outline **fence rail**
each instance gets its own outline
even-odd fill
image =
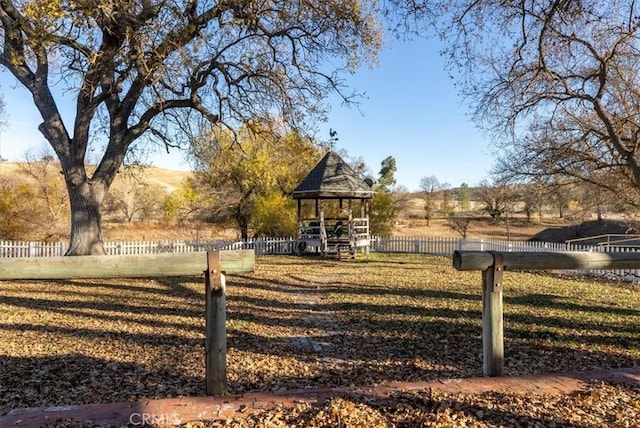
[[[455,251],[548,252],[577,251],[611,252],[632,251],[628,248],[606,247],[565,243],[518,241],[509,241],[494,239],[470,239],[427,237],[372,237],[370,245],[370,252],[389,252],[412,253],[451,256]],[[198,252],[210,250],[254,250],[256,255],[271,254],[292,254],[296,238],[258,238],[246,241],[153,241],[105,242],[105,249],[108,255],[130,255]],[[68,246],[63,242],[30,242],[0,241],[0,258],[23,257],[50,257],[63,256]],[[640,282],[640,270],[600,270],[578,271],[578,273],[601,276]]]

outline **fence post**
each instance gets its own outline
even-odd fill
[[[503,297],[502,297],[504,262],[502,254],[497,252],[492,252],[494,259],[494,264],[482,272],[483,291],[482,295],[483,311],[482,317],[483,321],[482,337],[483,343],[483,376],[501,376],[503,372],[504,354],[503,317]]]
[[[206,394],[218,396],[226,394],[227,390],[226,345],[226,298],[225,293],[226,281],[220,266],[220,251],[207,251],[207,269],[205,273],[206,324],[205,353]]]

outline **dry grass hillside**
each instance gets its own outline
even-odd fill
[[[540,232],[546,229],[554,223],[550,220],[546,223],[529,223],[522,219],[511,219],[509,225],[503,220],[492,220],[487,217],[477,217],[472,220],[468,231],[467,238],[486,238],[520,240],[528,240]],[[426,220],[414,219],[401,219],[397,222],[393,232],[393,236],[424,237],[460,237],[459,234],[448,226],[447,219],[441,218],[437,218],[430,221],[428,227]]]
[[[182,184],[186,178],[190,175],[190,171],[184,171],[172,170],[154,167],[145,168],[145,179],[149,182],[157,185],[165,189],[169,193],[178,189]]]
[[[182,183],[189,175],[190,171],[184,171],[172,170],[154,167],[135,167],[140,169],[139,174],[144,176],[143,180],[150,184],[158,186],[165,189],[169,193],[174,191],[179,188]],[[8,162],[0,161],[0,177],[11,177],[17,179],[25,179],[29,180],[28,175],[23,172],[27,163],[19,162]],[[53,163],[48,165],[49,178],[58,177],[62,182],[62,177],[57,170],[58,166]],[[122,179],[117,175],[114,185],[117,185],[118,181]]]
[[[229,232],[212,226],[177,226],[168,224],[112,223],[105,219],[104,226],[104,235],[107,240],[127,241],[132,240],[157,240],[229,238]],[[9,189],[13,189],[15,184],[28,183],[35,189],[46,187],[48,192],[56,192],[61,194],[52,199],[57,200],[67,198],[63,178],[59,171],[59,166],[55,163],[36,162],[29,164],[21,162],[2,162],[0,164],[0,184],[11,183]],[[165,169],[153,167],[132,167],[128,171],[118,174],[112,186],[112,190],[119,188],[125,188],[133,182],[148,184],[151,191],[156,192],[159,199],[177,190],[191,172]],[[69,227],[67,218],[60,215],[55,223],[47,232],[49,240],[66,239]],[[23,240],[43,240],[42,228],[35,221],[31,231],[26,234]],[[32,174],[28,172],[30,165]],[[39,181],[34,175],[40,177]]]

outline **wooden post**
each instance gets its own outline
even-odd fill
[[[484,376],[501,376],[503,372],[504,354],[503,323],[503,299],[502,297],[504,261],[501,253],[493,253],[494,261],[492,266],[482,272],[483,292],[482,296],[483,308],[483,328],[482,332],[483,346],[483,372]]]
[[[502,277],[505,270],[517,270],[521,269],[534,270],[567,269],[637,269],[640,264],[640,252],[603,253],[599,252],[509,252],[501,253],[482,251],[455,251],[453,255],[453,266],[460,271],[482,270],[483,304],[483,372],[485,376],[497,376],[502,375],[504,359]]]
[[[205,354],[206,395],[220,396],[226,394],[227,390],[226,345],[226,303],[225,288],[226,284],[225,277],[221,272],[219,251],[207,251],[207,269],[205,273],[206,323]]]

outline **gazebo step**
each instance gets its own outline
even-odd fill
[[[326,256],[335,256],[341,259],[344,258],[355,258],[355,253],[354,249],[348,241],[346,244],[335,244],[333,245],[329,244],[325,253]]]

